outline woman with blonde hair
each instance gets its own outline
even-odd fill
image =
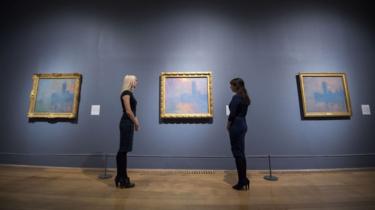
[[[136,111],[137,101],[134,96],[133,92],[136,87],[138,82],[136,76],[132,75],[126,75],[123,80],[123,85],[121,95],[121,101],[123,112],[119,127],[120,129],[120,146],[116,158],[117,170],[117,174],[115,178],[115,183],[116,187],[125,188],[131,188],[136,185],[130,181],[127,172],[127,153],[132,151],[134,130],[139,131],[140,125],[138,119],[136,116]]]

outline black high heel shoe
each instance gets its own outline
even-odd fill
[[[135,184],[131,182],[129,178],[121,178],[117,176],[116,176],[114,181],[115,183],[116,188],[131,188],[135,187]]]
[[[120,184],[120,179],[117,175],[114,180],[116,188],[118,188]]]
[[[135,187],[135,184],[131,182],[129,178],[121,178],[117,176],[116,175],[114,182],[115,180],[115,184],[116,188],[131,188]]]
[[[125,181],[121,183],[120,181],[120,187],[123,188],[131,188],[135,187],[135,184],[131,182],[129,178],[128,177],[123,180]]]
[[[233,186],[232,187],[233,189],[241,191],[239,190],[249,190],[249,187],[250,183],[249,179],[246,179],[244,183],[242,183],[240,182]]]

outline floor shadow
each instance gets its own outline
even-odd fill
[[[235,171],[225,170],[224,173],[224,182],[225,182],[230,185],[232,185],[236,184],[237,180],[237,173]]]
[[[92,180],[95,180],[104,184],[105,184],[109,187],[115,187],[114,182],[113,180],[116,174],[115,170],[111,168],[108,168],[108,161],[107,164],[107,169],[105,169],[105,161],[104,156],[96,155],[92,155],[94,156],[89,156],[83,161],[81,165],[82,171],[83,174],[88,177]],[[109,178],[100,178],[104,176],[105,174]]]
[[[90,178],[91,180],[95,180],[98,182],[100,182],[108,186],[108,187],[112,187],[115,188],[114,179],[116,172],[112,169],[107,170],[106,175],[111,175],[107,178],[99,178],[100,175],[101,177],[104,173],[104,169],[98,169],[86,168],[82,168],[82,173],[86,176]]]

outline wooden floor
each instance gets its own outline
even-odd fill
[[[102,171],[68,168],[47,168],[0,166],[0,210],[27,209],[43,209],[66,210],[127,209],[131,210],[144,209],[176,210],[183,209],[191,210],[200,209],[223,209],[227,210],[234,209],[266,209],[279,210],[283,209],[298,210],[333,210],[337,209],[352,210],[362,209],[367,210],[375,209],[375,171],[309,172],[291,172],[275,173],[280,179],[276,182],[270,182],[263,179],[264,174],[260,172],[250,172],[251,184],[249,191],[238,192],[231,189],[231,185],[236,182],[236,175],[231,171],[195,172],[190,171],[136,170],[129,171],[130,176],[137,186],[132,189],[115,189],[112,179],[101,180],[96,177]],[[114,175],[114,170],[109,173]]]

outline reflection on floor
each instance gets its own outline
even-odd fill
[[[17,209],[46,209],[67,210],[78,209],[82,210],[111,209],[127,209],[131,210],[144,209],[176,210],[183,209],[193,210],[198,209],[223,209],[227,210],[236,209],[240,210],[244,209],[301,210],[334,210],[338,209],[351,210],[361,209],[366,210],[375,209],[375,171],[348,171],[326,172],[281,172],[274,174],[280,178],[278,182],[270,182],[263,179],[264,174],[260,172],[250,172],[251,183],[250,190],[240,192],[232,190],[230,186],[236,182],[236,174],[232,171],[194,171],[156,170],[131,170],[129,174],[137,186],[132,189],[116,189],[112,179],[101,180],[96,177],[102,171],[90,169],[25,167],[0,166],[0,209],[12,210]],[[114,175],[115,171],[111,169],[110,174]]]

